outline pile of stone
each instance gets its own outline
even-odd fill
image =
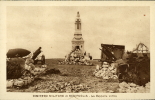
[[[150,91],[150,82],[146,83],[145,86],[144,88],[144,86],[140,86],[133,83],[129,83],[124,82],[120,83],[119,84],[119,92],[122,93],[149,93]]]
[[[83,65],[92,66],[94,64],[86,60],[74,59],[76,60],[68,61],[59,61],[58,64],[62,65],[66,64],[67,65]]]
[[[46,65],[42,65],[42,67],[40,68],[38,67],[34,69],[31,73],[34,75],[38,75],[44,72],[45,72],[47,66]]]
[[[105,63],[104,61],[102,66],[97,65],[96,68],[95,72],[93,73],[96,77],[100,77],[104,79],[117,79],[118,78],[116,74],[117,68],[116,69],[117,63],[112,63],[110,64],[106,62]]]
[[[82,84],[78,83],[78,84],[74,82],[60,82],[46,81],[47,82],[42,81],[42,83],[41,81],[39,85],[38,83],[35,87],[35,90],[41,92],[56,92],[71,93],[75,93],[83,91],[88,91],[86,90],[90,89],[90,87],[84,84]]]
[[[39,67],[33,68],[35,69],[30,72],[32,73],[29,72],[17,79],[8,79],[6,83],[7,88],[17,87],[21,87],[26,86],[32,82],[33,82],[35,78],[39,76],[40,74],[44,73],[47,67],[46,65],[42,65],[39,69]]]
[[[21,87],[26,86],[32,82],[33,80],[34,82],[34,77],[23,77],[25,78],[13,79],[7,80],[7,88],[17,87]]]

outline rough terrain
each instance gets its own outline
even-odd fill
[[[101,64],[97,60],[91,61],[94,65],[93,66],[77,65],[58,65],[58,60],[64,60],[62,59],[47,59],[46,62],[47,66],[49,71],[35,79],[36,80],[29,85],[25,87],[21,88],[19,88],[7,89],[8,92],[32,92],[51,93],[49,92],[58,93],[74,93],[72,92],[79,93],[106,93],[111,92],[109,93],[114,93],[118,92],[118,90],[119,84],[117,80],[110,80],[108,81],[101,78],[96,78],[98,77],[93,76],[93,71],[94,73],[97,64]],[[61,71],[60,72],[55,73],[51,71],[54,69]]]

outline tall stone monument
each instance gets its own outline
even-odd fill
[[[72,50],[76,48],[78,52],[74,52],[78,55],[83,55],[85,51],[84,50],[84,41],[82,37],[81,29],[81,25],[82,26],[79,12],[77,12],[77,14],[75,22],[75,30],[74,37],[72,41]]]

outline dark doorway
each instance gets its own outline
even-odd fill
[[[76,49],[80,49],[80,47],[78,46],[76,46]]]

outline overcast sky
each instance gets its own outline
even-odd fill
[[[15,7],[11,6],[7,8],[7,49],[18,48],[24,48],[31,51],[35,51],[38,47],[42,47],[43,54],[45,54],[46,58],[61,58],[70,52],[72,47],[71,40],[73,39],[75,28],[75,20],[77,12],[79,11],[82,24],[82,30],[83,38],[85,42],[84,45],[84,49],[94,57],[92,58],[100,58],[101,51],[98,49],[101,48],[101,43],[108,44],[121,45],[125,45],[126,50],[131,50],[136,47],[136,43],[142,42],[150,48],[150,11],[149,7],[138,6],[136,7],[124,7],[119,6],[115,7],[114,6],[92,7],[87,6],[85,7],[79,6],[71,7],[73,6],[67,7],[68,6],[63,7],[53,6],[55,7],[45,6],[17,6]]]

